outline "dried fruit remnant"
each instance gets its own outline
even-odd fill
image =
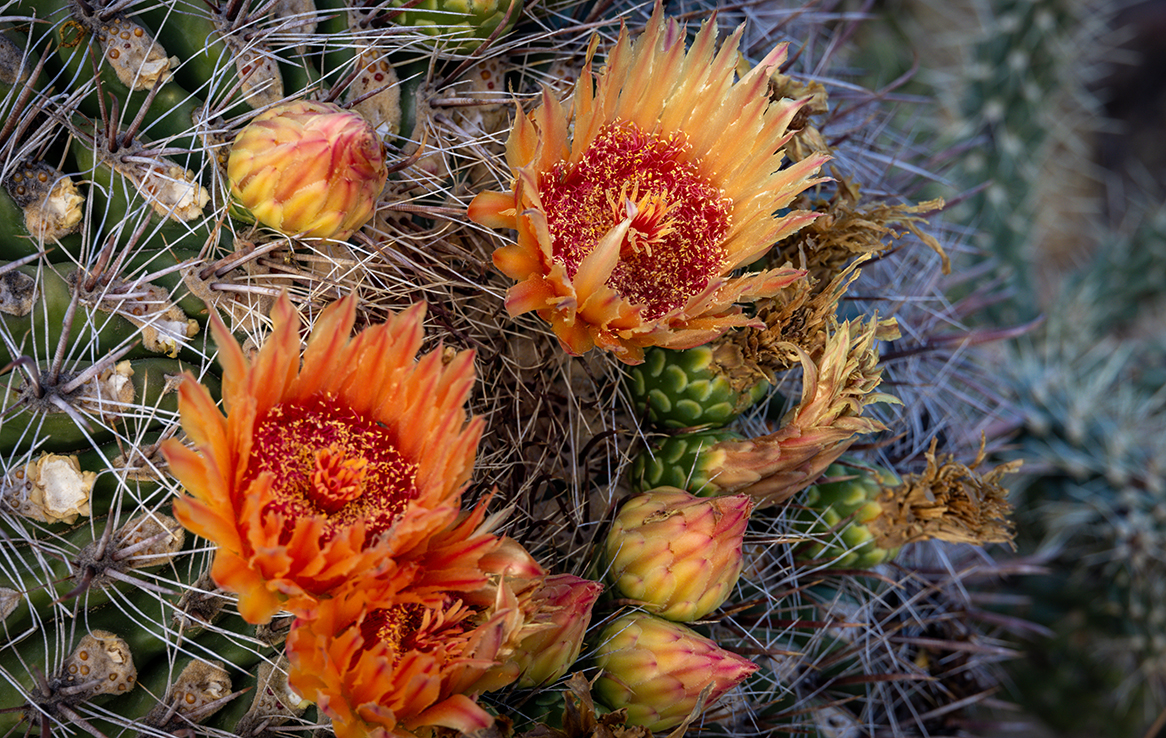
[[[149,726],[166,730],[177,730],[191,722],[201,722],[212,715],[228,703],[219,701],[231,693],[231,678],[221,661],[208,662],[195,659],[190,662],[182,671],[170,687],[166,697],[155,706],[142,720]]]
[[[104,22],[83,12],[73,16],[93,33],[101,47],[103,59],[111,66],[120,81],[132,90],[148,90],[161,82],[168,82],[172,77],[171,68],[178,64],[178,57],[168,57],[165,50],[146,29],[131,19],[116,16]],[[75,2],[74,7],[81,8],[85,3]]]
[[[6,506],[23,516],[46,523],[74,523],[79,516],[88,516],[90,496],[97,474],[91,471],[81,471],[78,457],[44,454],[35,460],[14,470],[4,480],[4,486],[0,498]]]
[[[137,673],[128,644],[120,637],[107,631],[96,630],[83,636],[75,650],[64,662],[57,676],[61,686],[74,687],[73,696],[84,695],[83,700],[105,694],[120,694],[130,691],[136,685]]]
[[[24,213],[25,229],[37,240],[54,241],[76,231],[81,223],[85,199],[71,179],[43,161],[31,161],[15,167],[3,182],[5,189]]]

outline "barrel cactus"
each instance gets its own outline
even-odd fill
[[[897,728],[924,703],[950,699],[943,690],[890,690],[916,669],[918,649],[886,648],[915,612],[891,602],[907,583],[835,571],[843,596],[813,598],[805,578],[822,576],[797,557],[799,496],[847,451],[905,475],[922,470],[937,427],[954,455],[974,458],[984,398],[944,409],[917,393],[954,354],[929,343],[936,314],[949,319],[943,235],[924,220],[938,205],[908,201],[909,181],[889,171],[869,140],[840,133],[864,125],[877,96],[830,83],[812,58],[835,31],[833,14],[769,10],[727,35],[716,24],[745,17],[732,8],[700,30],[631,3],[106,2],[102,0],[17,0],[0,20],[0,213],[7,229],[0,243],[0,378],[0,730],[45,735],[189,732],[252,736],[279,729],[412,735],[516,726],[514,732],[689,725],[730,732],[752,720],[775,732],[796,722]],[[645,483],[634,458],[663,432],[688,441],[706,432],[725,444],[728,467],[697,467],[742,510],[726,572],[682,625],[648,619],[626,593],[605,591],[596,542],[619,498]],[[673,689],[586,689],[605,664],[627,684],[656,684],[610,648],[628,629],[678,632],[732,672],[706,695],[696,679],[668,706]],[[793,625],[840,656],[829,686],[854,704],[825,701],[810,676],[823,653],[778,637]],[[942,379],[970,398],[982,376],[963,353]],[[961,582],[942,581],[934,610],[949,609]],[[668,353],[686,377],[680,383],[651,368]],[[685,273],[655,269],[662,257],[685,259]],[[668,391],[678,415],[643,400]],[[926,709],[963,714],[964,697]],[[575,224],[589,232],[554,252]],[[708,216],[708,233],[684,221]]]

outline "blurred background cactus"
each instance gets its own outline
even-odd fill
[[[477,351],[470,408],[486,425],[465,507],[490,494],[504,531],[574,592],[530,595],[591,623],[585,635],[544,611],[528,623],[567,664],[538,664],[537,674],[478,696],[501,732],[583,736],[599,725],[771,735],[987,735],[1014,718],[998,711],[1016,635],[1040,630],[1018,615],[990,607],[999,577],[1032,569],[1031,559],[994,562],[1011,531],[998,482],[1014,455],[1029,466],[1019,537],[1044,567],[1094,560],[1111,575],[1104,608],[1067,622],[1105,624],[1105,646],[1128,660],[1154,653],[1160,604],[1148,531],[1157,529],[1161,454],[1148,447],[1161,420],[1161,383],[1146,353],[1097,349],[1115,319],[1130,323],[1153,291],[1162,223],[1127,212],[1117,237],[1059,293],[1031,275],[1033,231],[1021,214],[1057,180],[1023,154],[1065,144],[1046,95],[1065,88],[1066,46],[1094,10],[1034,3],[993,10],[991,30],[959,20],[970,58],[924,60],[924,69],[955,74],[950,130],[933,108],[877,91],[910,65],[878,43],[879,34],[927,26],[926,7],[886,8],[890,27],[834,4],[721,6],[716,21],[725,32],[743,22],[741,73],[788,40],[789,58],[758,94],[802,101],[783,152],[793,162],[828,153],[827,176],[790,204],[821,217],[773,247],[752,269],[794,266],[808,275],[755,307],[755,323],[688,352],[652,348],[635,368],[597,350],[572,358],[541,318],[505,314],[506,280],[492,267],[492,252],[512,237],[469,222],[465,208],[478,193],[512,187],[504,147],[520,102],[528,113],[543,96],[566,97],[594,52],[598,72],[624,23],[638,33],[652,9],[630,3],[116,2],[43,0],[5,4],[0,49],[3,242],[0,270],[4,380],[0,521],[0,728],[7,733],[256,735],[330,728],[329,717],[290,690],[283,644],[291,617],[249,625],[209,574],[214,545],[185,532],[168,513],[178,487],[158,449],[169,438],[182,439],[175,386],[195,379],[218,397],[224,369],[206,327],[217,313],[251,356],[266,341],[274,299],[286,291],[308,324],[342,294],[358,296],[358,328],[427,300],[426,349]],[[714,610],[662,626],[644,592],[620,590],[601,549],[627,496],[660,485],[750,496],[756,505],[740,543],[740,575],[717,577]],[[288,100],[356,109],[380,139],[369,177],[384,190],[332,187],[335,171],[250,167],[262,176],[295,175],[344,201],[323,210],[354,212],[376,200],[370,220],[314,238],[315,219],[261,218],[230,163],[241,130]],[[1112,695],[1152,716],[1154,673],[1115,685]],[[1023,428],[1021,446],[981,469],[976,463],[983,433],[993,454],[1011,429]],[[1049,320],[1013,354],[994,347],[1041,310]],[[1027,618],[1052,629],[1066,616],[1031,591]],[[674,669],[644,666],[666,642],[692,645]],[[904,531],[884,540],[862,527],[891,510]],[[668,3],[669,16],[704,20],[709,4]],[[712,662],[727,676],[715,685],[681,676]],[[1036,656],[1060,658],[1049,640],[1033,640]],[[922,33],[897,50],[923,50]],[[990,176],[997,185],[960,198]],[[1066,365],[1095,379],[1080,385]],[[964,513],[984,499],[982,519]]]
[[[1040,316],[1040,324],[999,353],[997,360],[1009,397],[995,432],[1013,444],[1004,457],[1026,459],[1022,483],[1017,486],[1019,562],[1041,568],[1039,574],[1009,580],[1005,592],[1027,604],[1013,609],[1048,630],[1026,642],[1026,658],[1013,662],[1010,694],[1055,736],[1161,736],[1166,704],[1159,625],[1163,600],[1160,559],[1151,553],[1162,535],[1163,461],[1166,457],[1163,360],[1166,326],[1161,319],[1166,251],[1166,176],[1156,132],[1162,129],[1162,2],[1097,4],[1056,2],[893,3],[861,47],[888,70],[904,70],[916,61],[896,49],[912,48],[919,67],[914,92],[937,90],[941,115],[918,121],[920,127],[943,131],[966,152],[948,172],[951,185],[968,193],[955,220],[968,225],[981,258],[1007,266],[1010,291],[992,314],[1018,323]]]

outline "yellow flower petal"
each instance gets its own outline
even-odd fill
[[[510,314],[534,311],[549,322],[567,352],[578,354],[597,346],[632,364],[648,345],[699,345],[738,325],[753,325],[734,303],[774,294],[775,280],[731,276],[732,270],[757,260],[782,237],[805,225],[815,215],[802,212],[778,214],[797,194],[821,180],[814,178],[826,159],[817,156],[784,167],[782,149],[790,135],[787,128],[799,104],[768,100],[768,78],[786,56],[779,46],[739,82],[734,82],[740,29],[717,49],[714,23],[706,23],[686,52],[682,27],[665,19],[658,4],[642,35],[633,42],[624,29],[603,70],[593,76],[589,60],[567,106],[546,91],[535,110],[518,115],[506,149],[515,182],[510,192],[481,193],[469,213],[481,225],[517,229],[517,243],[499,248],[494,259],[500,271],[518,282],[507,295]]]

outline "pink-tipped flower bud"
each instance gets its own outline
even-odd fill
[[[258,221],[289,235],[345,240],[370,219],[387,178],[384,146],[371,125],[361,115],[333,104],[299,100],[278,105],[258,116],[237,135],[226,164],[232,197]]]
[[[627,723],[646,727],[653,731],[669,729],[681,723],[695,708],[702,691],[711,685],[706,706],[710,706],[757,669],[757,664],[726,650],[683,625],[642,613],[618,618],[602,631],[595,661],[603,671],[593,690],[598,699],[612,709],[627,708]]]
[[[688,622],[703,617],[716,609],[729,597],[741,571],[743,536],[754,504],[747,495],[701,498],[675,488],[661,487],[629,500],[621,509],[607,538],[605,551],[608,576],[622,595],[644,603],[644,607],[667,619]]]
[[[578,658],[585,632],[590,622],[592,608],[603,588],[598,583],[569,574],[548,576],[533,596],[537,608],[531,620],[532,633],[523,639],[513,658],[523,670],[516,686],[527,688],[546,685],[562,677]]]

